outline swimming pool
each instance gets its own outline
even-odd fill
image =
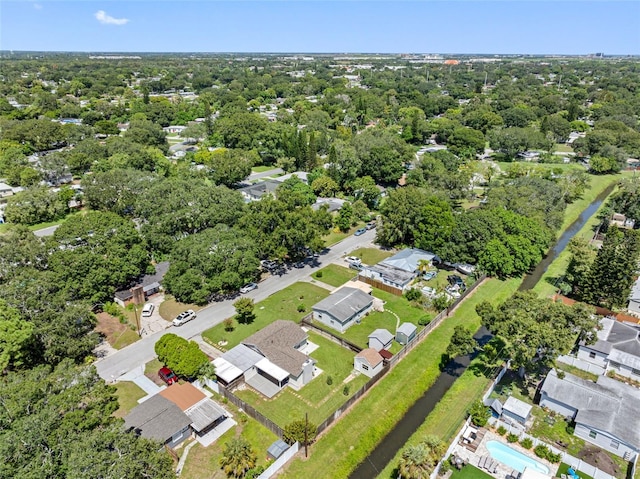
[[[550,472],[548,467],[541,463],[523,454],[498,441],[492,440],[486,443],[487,450],[494,459],[520,472],[524,471],[525,467],[532,469],[544,474],[549,474]]]

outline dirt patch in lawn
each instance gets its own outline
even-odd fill
[[[587,446],[578,453],[578,458],[595,467],[613,476],[619,476],[620,472],[620,468],[611,458],[607,453],[596,447],[592,446]]]
[[[95,330],[104,335],[107,342],[114,348],[122,347],[121,343],[123,338],[130,336],[133,333],[137,340],[137,336],[131,329],[128,324],[124,324],[119,321],[119,319],[112,316],[105,312],[101,312],[95,315],[98,322]]]

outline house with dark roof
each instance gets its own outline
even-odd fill
[[[583,341],[579,346],[577,358],[601,367],[608,371],[614,371],[616,374],[640,381],[640,325],[620,322],[610,318],[606,317],[601,320],[602,329],[597,332],[597,341],[593,344],[587,344]]]
[[[243,377],[244,382],[269,398],[273,397],[287,385],[297,390],[309,382],[314,377],[314,369],[316,361],[302,351],[308,345],[308,334],[293,321],[277,320],[245,339],[242,343],[220,357],[213,362],[219,380],[224,384],[231,384]]]
[[[373,348],[366,348],[354,356],[354,369],[364,374],[369,377],[373,377],[381,371],[383,367],[383,358],[377,350]]]
[[[119,290],[114,295],[114,301],[122,307],[126,307],[129,303],[141,304],[150,296],[159,292],[161,287],[161,282],[169,268],[170,262],[162,262],[155,265],[155,274],[145,274],[136,285],[130,288]],[[140,299],[136,300],[136,295],[140,295]]]
[[[246,202],[259,201],[265,196],[270,195],[275,196],[276,189],[282,184],[278,181],[269,179],[268,180],[260,181],[254,184],[237,189],[243,196]]]
[[[369,348],[372,348],[379,352],[379,351],[384,350],[389,350],[392,344],[394,337],[388,330],[384,329],[375,329],[368,337],[368,344]]]
[[[137,406],[124,418],[126,430],[132,430],[143,437],[154,440],[173,448],[190,436],[191,432],[190,426],[192,421],[177,405],[168,399],[158,394],[156,394]]]
[[[554,370],[550,371],[540,389],[540,406],[548,408],[575,421],[575,435],[619,456],[628,461],[634,461],[640,452],[640,390],[606,376],[599,376],[596,383],[565,373],[561,379]]]
[[[357,288],[343,287],[334,292],[326,298],[317,303],[312,307],[313,315],[313,319],[341,332],[346,331],[349,327],[358,322],[366,315],[370,312],[373,306],[374,298],[370,295]]]

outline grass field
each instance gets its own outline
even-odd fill
[[[301,318],[310,312],[312,305],[329,295],[329,291],[318,286],[308,283],[298,282],[276,293],[255,305],[254,311],[256,316],[255,320],[250,324],[239,324],[234,321],[234,330],[230,332],[224,331],[224,324],[219,324],[203,332],[202,336],[207,339],[209,343],[226,351],[239,344],[242,340],[278,319],[290,320],[299,322]],[[217,345],[221,341],[228,341],[224,348]],[[298,312],[298,305],[304,305],[304,311]]]
[[[368,378],[362,374],[354,378],[347,383],[342,382],[353,372],[353,361],[354,353],[332,341],[310,331],[309,341],[320,346],[310,356],[317,360],[317,366],[323,372],[297,392],[288,386],[272,399],[266,399],[252,390],[248,389],[237,391],[236,395],[253,406],[259,411],[282,427],[293,421],[304,418],[305,413],[309,413],[309,420],[316,424],[321,423],[342,404],[351,395],[367,382]],[[348,385],[349,391],[348,395],[343,394],[344,385]],[[333,379],[331,386],[326,383],[328,375]]]
[[[373,265],[393,255],[395,253],[392,251],[387,251],[376,248],[358,248],[350,253],[349,256],[354,256],[360,258],[363,264],[369,265]]]
[[[239,423],[237,409],[233,416],[239,424],[225,433],[215,442],[206,448],[201,445],[197,444],[191,448],[180,477],[184,479],[226,479],[227,477],[219,465],[219,461],[224,450],[225,444],[235,437],[241,436],[250,443],[258,459],[257,465],[267,466],[267,448],[278,439],[277,436],[253,419],[247,418],[245,424]],[[229,409],[229,404],[224,407]]]
[[[567,474],[567,471],[570,466],[568,464],[562,463],[561,463],[559,467],[555,477],[561,477],[562,474]],[[581,479],[593,479],[592,477],[578,470],[576,472],[580,478]]]
[[[278,168],[272,165],[261,165],[259,166],[253,166],[252,169],[252,173],[260,173],[272,170]]]
[[[114,414],[114,416],[121,418],[128,414],[134,407],[138,405],[138,400],[147,395],[146,392],[134,383],[129,381],[123,381],[115,384],[116,392],[116,396],[118,397],[119,409]]]
[[[343,285],[357,275],[357,271],[349,268],[337,265],[332,263],[321,269],[313,273],[312,276],[315,279],[331,286],[338,287]]]
[[[351,235],[358,229],[364,226],[365,222],[359,222],[356,226],[351,227],[349,231],[345,232],[332,230],[331,232],[324,236],[325,246],[329,247],[341,241],[347,237]]]
[[[193,304],[181,303],[177,301],[170,295],[165,295],[165,301],[160,304],[159,309],[160,316],[164,319],[168,321],[172,321],[178,314],[189,309],[191,309],[195,311],[199,311],[203,307]]]
[[[450,478],[451,479],[489,479],[493,477],[489,475],[477,468],[469,464],[460,470],[454,469]]]
[[[298,478],[305,477],[338,479],[347,477],[362,460],[372,451],[375,446],[394,426],[407,410],[433,383],[439,374],[439,362],[457,325],[464,325],[470,329],[476,329],[481,322],[475,311],[475,306],[485,299],[497,304],[511,295],[519,285],[517,280],[500,281],[496,279],[489,279],[457,308],[455,312],[428,336],[389,373],[377,383],[361,401],[355,404],[349,414],[340,420],[311,447],[311,457],[306,460],[295,459],[288,465],[281,478]],[[327,464],[331,464],[331,468],[327,468]]]

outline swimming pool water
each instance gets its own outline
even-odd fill
[[[494,459],[520,472],[524,472],[525,467],[532,469],[544,474],[549,474],[550,472],[548,467],[541,463],[521,453],[498,441],[491,440],[486,443],[487,450]]]

